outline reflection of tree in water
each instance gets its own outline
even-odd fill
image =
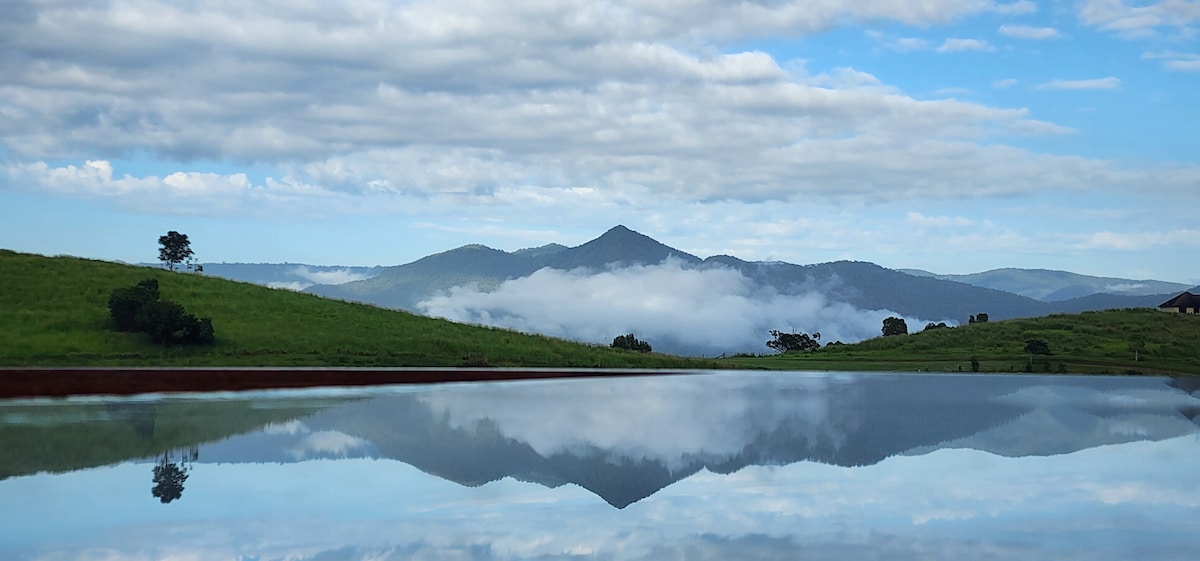
[[[154,485],[151,491],[153,496],[157,498],[164,504],[180,498],[183,491],[184,483],[187,479],[192,462],[198,459],[198,447],[193,446],[187,451],[179,450],[180,461],[176,463],[171,460],[172,451],[164,451],[159,461],[153,469],[153,479]]]

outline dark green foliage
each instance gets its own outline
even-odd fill
[[[971,315],[968,322],[970,324],[982,323],[986,323],[989,321],[989,317],[987,313],[981,313],[976,315]]]
[[[160,237],[158,241],[160,245],[159,259],[173,271],[178,264],[183,262],[193,255],[187,235],[174,231],[170,231],[165,235]]]
[[[136,324],[136,317],[140,309],[147,304],[157,301],[159,297],[158,284],[157,279],[145,279],[132,287],[118,288],[109,293],[108,308],[117,330],[126,332],[139,330]]]
[[[980,363],[979,359],[975,356],[971,356],[970,360],[972,372],[980,372]]]
[[[1047,343],[1045,341],[1034,339],[1026,340],[1025,352],[1031,355],[1048,355],[1052,354]]]
[[[924,331],[928,331],[936,329],[944,329],[948,327],[946,323],[942,322],[936,324],[931,322],[925,326]]]
[[[638,340],[633,333],[625,335],[621,335],[615,338],[610,346],[616,348],[646,353],[652,351],[652,347],[648,342]]]
[[[153,496],[159,499],[164,505],[181,497],[188,474],[178,464],[166,461],[165,459],[153,468],[153,478],[154,485],[151,491]]]
[[[781,353],[786,353],[791,351],[808,352],[822,348],[819,342],[820,337],[820,333],[814,332],[811,336],[804,333],[787,333],[776,330],[772,330],[769,332],[773,339],[766,342],[766,346],[775,350]]]
[[[894,316],[883,319],[882,334],[884,336],[904,335],[908,333],[907,324],[903,318],[895,317]]]
[[[133,331],[147,333],[155,343],[164,345],[181,344],[209,344],[215,341],[215,335],[210,318],[199,318],[186,312],[181,304],[159,299],[158,279],[146,279],[131,287],[114,289],[110,294],[108,303],[111,317],[118,331]]]

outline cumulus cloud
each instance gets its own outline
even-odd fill
[[[1041,40],[1055,38],[1061,36],[1057,29],[1049,27],[1038,27],[1023,25],[1004,24],[1000,26],[998,30],[1000,34],[1010,37],[1022,39]]]
[[[931,1],[812,4],[797,2],[670,4],[574,2],[512,6],[425,1],[400,5],[342,2],[265,9],[241,4],[183,6],[167,2],[80,4],[69,10],[44,10],[36,4],[22,3],[28,22],[5,30],[6,51],[14,54],[0,93],[0,146],[9,152],[9,188],[38,188],[84,197],[151,192],[121,203],[170,212],[402,212],[414,202],[452,206],[519,205],[515,199],[578,199],[579,188],[619,205],[645,194],[676,200],[782,200],[808,194],[877,198],[974,194],[981,197],[1020,184],[1035,192],[1050,187],[1042,182],[1015,181],[1005,172],[1028,157],[1008,162],[992,137],[1018,130],[1023,134],[1055,133],[1057,128],[1027,111],[952,100],[918,100],[853,67],[809,74],[800,64],[757,51],[719,52],[721,42],[781,33],[800,36],[851,21],[887,20],[927,26],[989,11],[1016,13],[1032,10],[1030,2],[999,4],[974,0]],[[265,180],[186,169],[161,177],[87,169],[73,161],[118,161],[133,153],[180,161],[210,160],[265,163],[280,170]],[[940,46],[944,52],[995,48],[979,39],[950,39]],[[979,188],[964,188],[962,178],[946,176],[942,166],[960,170]],[[1056,176],[1031,168],[1027,177]]]
[[[886,310],[861,310],[842,302],[832,301],[815,289],[787,295],[759,286],[739,272],[723,268],[689,269],[672,259],[657,265],[632,267],[602,271],[541,269],[530,276],[505,282],[490,292],[470,286],[458,287],[417,304],[422,313],[461,322],[489,325],[608,345],[616,335],[633,332],[641,339],[650,341],[656,350],[694,354],[719,354],[725,352],[769,352],[765,346],[769,330],[821,332],[823,341],[853,342],[879,335],[883,318],[899,314]],[[924,325],[925,320],[907,317],[909,325]]]
[[[1200,71],[1200,54],[1194,53],[1185,53],[1173,51],[1163,51],[1159,52],[1144,52],[1141,58],[1163,60],[1162,64],[1165,69],[1173,71]]]
[[[983,51],[987,52],[994,51],[996,48],[986,41],[978,39],[947,38],[936,50],[939,53],[949,53],[971,51]]]
[[[1058,79],[1043,83],[1037,86],[1038,89],[1051,90],[1105,90],[1114,89],[1120,86],[1120,79],[1113,77],[1104,77],[1106,78],[1075,80],[1066,80]]]
[[[1140,2],[1136,5],[1132,5],[1126,0],[1086,0],[1078,5],[1078,17],[1085,24],[1111,31],[1124,38],[1136,38],[1154,35],[1159,28],[1164,27],[1182,28],[1200,20],[1200,3],[1193,1],[1171,0],[1160,0],[1156,2]]]

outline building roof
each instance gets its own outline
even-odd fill
[[[1159,308],[1200,308],[1200,296],[1186,291],[1179,295],[1159,305]]]

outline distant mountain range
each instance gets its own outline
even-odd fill
[[[1188,287],[1177,283],[1093,277],[1053,271],[1007,269],[953,278],[915,270],[897,271],[866,262],[843,261],[809,265],[774,262],[750,262],[725,254],[702,259],[619,225],[594,240],[573,248],[555,244],[508,253],[481,245],[470,245],[431,255],[408,264],[385,268],[372,278],[335,285],[315,285],[305,290],[325,296],[414,311],[418,303],[453,287],[473,284],[486,291],[508,280],[526,277],[543,268],[566,270],[584,268],[598,271],[621,266],[657,264],[671,257],[689,268],[733,268],[761,285],[788,294],[814,289],[834,300],[869,310],[887,309],[907,316],[966,321],[969,315],[985,312],[992,320],[1111,308],[1152,307]]]
[[[1177,293],[1190,289],[1190,285],[1153,280],[1135,280],[1105,277],[1097,277],[1056,270],[1004,268],[979,273],[959,275],[936,274],[916,269],[901,269],[901,271],[916,276],[937,278],[1005,291],[1047,302],[1056,302],[1100,294],[1110,294],[1124,296],[1144,296]]]
[[[817,293],[827,302],[844,303],[859,310],[880,311],[923,320],[966,323],[970,315],[985,313],[994,320],[1117,308],[1154,307],[1190,287],[1181,283],[1088,276],[1061,271],[1024,269],[1002,269],[967,275],[942,275],[914,269],[892,270],[867,262],[845,261],[805,265],[778,262],[754,262],[723,254],[702,259],[622,226],[616,226],[592,241],[573,247],[554,244],[508,252],[474,244],[431,255],[403,265],[384,267],[337,267],[291,264],[203,263],[205,274],[420,313],[431,299],[468,286],[475,294],[495,291],[508,281],[527,279],[541,270],[570,271],[574,278],[632,267],[647,267],[669,262],[683,269],[697,271],[733,270],[742,275],[760,298],[765,294],[791,296]],[[660,350],[686,354],[743,350],[735,345],[705,347],[671,342],[672,335],[660,333],[657,340],[665,344]],[[471,309],[475,313],[458,321],[489,323],[487,317],[522,315],[524,309]],[[775,319],[762,320],[772,325],[754,325],[756,331],[787,326]],[[498,324],[528,331],[540,331],[540,325]],[[861,326],[847,341],[871,335]],[[569,338],[596,339],[561,332],[555,334]],[[553,308],[563,303],[541,300],[541,305]],[[726,312],[746,316],[741,309]],[[922,325],[909,325],[910,330],[919,330]],[[831,330],[826,317],[821,322]]]

